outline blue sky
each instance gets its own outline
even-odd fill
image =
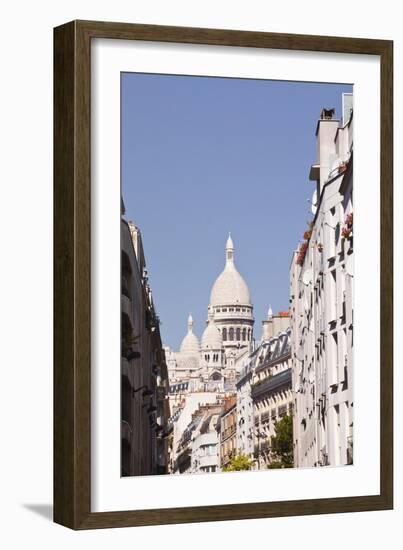
[[[234,242],[236,266],[248,284],[254,306],[256,339],[261,337],[261,320],[266,317],[269,303],[275,311],[288,309],[290,260],[311,216],[308,201],[315,187],[308,179],[310,165],[316,160],[316,124],[322,107],[336,107],[336,115],[341,113],[341,93],[353,91],[351,85],[284,82],[276,81],[123,73],[122,78],[122,189],[127,219],[133,220],[142,232],[147,265],[157,311],[161,319],[161,333],[165,344],[177,349],[186,331],[187,315],[191,312],[195,322],[195,331],[200,338],[205,326],[211,286],[225,264],[225,243],[230,230]]]

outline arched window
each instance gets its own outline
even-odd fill
[[[251,331],[249,328],[248,333],[248,341],[252,340],[251,339]]]
[[[242,333],[242,340],[245,341],[246,339],[246,328],[243,328]]]
[[[223,327],[222,334],[223,341],[226,341],[227,339],[227,330],[228,329],[224,328]]]
[[[234,329],[231,327],[229,330],[229,340],[232,341],[234,340]]]
[[[242,329],[238,328],[236,330],[236,340],[239,341],[241,340],[241,330]]]

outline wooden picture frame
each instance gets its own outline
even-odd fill
[[[393,42],[369,39],[297,35],[210,29],[83,21],[73,21],[54,29],[54,349],[54,521],[73,529],[101,528],[285,516],[392,509],[393,505],[393,314],[393,217]],[[91,247],[90,232],[91,208],[90,179],[90,84],[91,80],[90,47],[92,38],[104,38],[259,48],[362,54],[380,56],[381,76],[381,181],[381,281],[381,394],[380,491],[379,495],[179,508],[91,513],[90,497],[91,461],[90,454],[91,416],[90,411],[91,303],[90,280],[91,271],[90,258]]]

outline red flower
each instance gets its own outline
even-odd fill
[[[341,233],[343,237],[347,238],[351,235],[353,228],[353,212],[351,212],[346,216],[345,221],[345,223]]]
[[[304,242],[300,245],[297,257],[296,262],[298,265],[302,266],[305,258],[308,247],[308,243],[306,242]]]

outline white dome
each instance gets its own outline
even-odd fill
[[[197,337],[193,332],[193,320],[191,315],[189,315],[188,322],[188,332],[181,343],[180,350],[181,353],[194,354],[199,354],[200,348],[199,341]]]
[[[198,339],[195,334],[191,333],[188,333],[184,338],[182,342],[180,348],[180,353],[198,354],[200,350],[199,342]]]
[[[239,304],[246,305],[251,305],[251,301],[248,286],[233,264],[231,267],[227,264],[223,272],[218,277],[215,282],[211,291],[210,304],[214,306],[221,305]]]
[[[223,305],[234,305],[238,304],[247,305],[251,305],[251,301],[248,286],[234,265],[233,256],[233,251],[234,249],[231,237],[229,236],[226,247],[226,263],[225,268],[216,280],[212,288],[210,298],[210,305],[214,306]]]
[[[202,349],[209,349],[218,350],[222,348],[222,337],[220,332],[216,326],[213,320],[210,320],[202,336],[201,345]]]

